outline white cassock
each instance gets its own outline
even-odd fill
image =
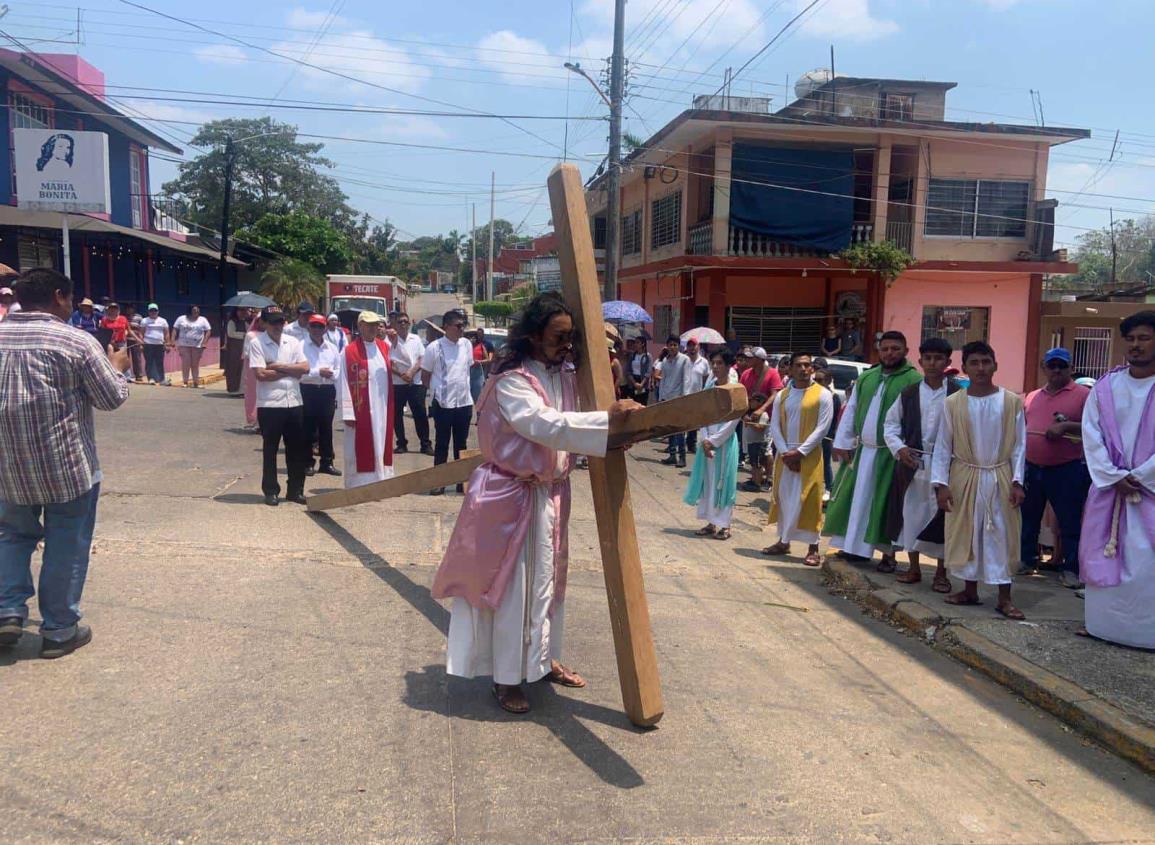
[[[704,460],[704,478],[702,492],[697,504],[697,517],[718,528],[729,528],[732,520],[733,503],[720,507],[716,506],[715,486],[717,482],[717,474],[721,469],[719,457],[720,453],[716,451],[714,458]],[[717,449],[733,437],[740,419],[703,427],[698,430],[699,447],[708,442]],[[738,449],[741,445],[731,442],[731,448]]]
[[[494,683],[509,685],[538,681],[550,671],[551,660],[561,660],[564,625],[564,601],[550,611],[554,593],[554,561],[553,538],[557,518],[548,487],[535,487],[533,505],[535,513],[511,580],[497,610],[473,607],[466,599],[458,597],[452,602],[447,647],[447,674],[465,677],[492,675]],[[539,380],[553,407],[547,406],[524,378],[515,374],[503,376],[494,389],[500,412],[519,434],[529,440],[556,449],[559,471],[571,453],[604,457],[609,429],[607,412],[561,412],[563,397],[560,373],[532,360],[524,365]]]
[[[820,396],[819,416],[816,427],[805,440],[800,440],[801,406],[805,390],[791,390],[782,402],[774,402],[769,434],[779,455],[797,448],[804,455],[808,455],[820,445],[833,419],[833,394],[825,389]],[[802,474],[785,468],[781,477],[774,479],[779,510],[779,542],[793,541],[814,544],[818,542],[819,532],[799,529],[798,522],[802,507]],[[781,416],[785,404],[787,437],[782,436]]]
[[[1134,647],[1155,649],[1155,549],[1141,522],[1138,506],[1124,502],[1128,510],[1125,533],[1119,537],[1119,546],[1125,550],[1127,564],[1118,586],[1106,588],[1087,585],[1085,592],[1085,627],[1092,636]],[[1155,376],[1137,380],[1127,371],[1112,376],[1112,391],[1121,438],[1124,444],[1135,444],[1149,390],[1155,389]],[[1100,410],[1093,390],[1084,407],[1082,422],[1084,451],[1092,482],[1099,488],[1108,488],[1127,475],[1128,471],[1115,467],[1109,458],[1100,429]],[[1155,492],[1155,456],[1130,472],[1148,491]]]
[[[980,581],[991,585],[1012,583],[1012,575],[1008,563],[1012,552],[1007,547],[1007,530],[996,471],[980,469],[977,495],[974,507],[972,558],[961,568],[956,567],[954,574],[967,581]],[[1001,446],[1005,390],[1000,388],[996,393],[983,397],[968,396],[967,404],[975,459],[979,465],[992,465],[997,461]],[[933,451],[931,470],[931,485],[948,485],[953,451],[953,429],[950,415],[944,409],[938,438]],[[1025,414],[1020,410],[1016,423],[1016,438],[1011,457],[1012,481],[1022,485],[1025,469],[1026,435]],[[988,516],[993,527],[987,529]]]
[[[873,545],[865,542],[863,538],[867,526],[875,487],[874,476],[876,458],[881,449],[886,448],[884,443],[877,442],[878,424],[886,383],[885,377],[872,398],[865,417],[862,435],[862,446],[848,520],[846,536],[831,536],[829,546],[851,554],[870,558],[876,549],[884,553],[889,553],[893,550],[890,544]],[[851,395],[842,414],[833,443],[833,448],[852,452],[859,443],[853,430],[859,393],[856,389]]]
[[[354,425],[355,415],[346,361],[343,352],[340,384],[338,391],[341,415],[344,424],[344,488],[352,488],[393,477],[394,471],[393,466],[384,464],[384,452],[390,436],[388,413],[391,377],[376,343],[364,344],[369,372],[369,393],[375,460],[375,469],[371,472],[357,472]]]
[[[945,553],[943,544],[922,541],[917,538],[937,514],[937,500],[931,481],[930,463],[945,407],[946,384],[936,390],[923,381],[919,387],[919,398],[923,455],[915,455],[922,459],[922,468],[918,470],[906,491],[903,503],[903,529],[897,545],[907,551],[915,551],[942,561]],[[901,398],[891,406],[884,422],[884,438],[887,446],[896,459],[900,450],[906,446],[901,437],[903,417]]]

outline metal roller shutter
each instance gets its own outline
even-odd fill
[[[824,311],[820,308],[733,307],[729,309],[730,325],[744,345],[761,346],[769,352],[815,352],[819,350],[823,329]]]

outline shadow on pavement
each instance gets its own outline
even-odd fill
[[[255,505],[264,505],[264,495],[253,493],[229,493],[214,497],[212,501],[228,504]]]
[[[411,580],[382,557],[370,549],[327,514],[322,512],[312,512],[307,515],[323,530],[331,536],[345,551],[354,556],[367,568],[388,585],[444,635],[448,635],[449,612],[432,598],[427,588]]]
[[[544,681],[526,686],[532,710],[523,717],[506,713],[499,708],[490,689],[489,680],[448,677],[443,666],[434,665],[406,675],[406,704],[414,709],[438,713],[449,717],[484,722],[508,722],[529,721],[547,728],[560,742],[605,783],[621,789],[632,789],[644,785],[645,781],[632,765],[578,720],[582,718],[635,733],[646,732],[631,725],[623,713],[595,704],[558,694],[553,685]]]

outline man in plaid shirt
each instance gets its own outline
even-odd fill
[[[101,480],[94,430],[92,409],[115,410],[128,398],[128,356],[124,349],[108,355],[91,335],[69,325],[73,287],[71,280],[51,269],[34,269],[20,276],[14,287],[22,309],[0,322],[0,646],[13,646],[20,638],[28,613],[27,602],[34,594],[30,560],[40,539],[45,541],[39,584],[42,640],[41,657],[56,658],[70,653],[91,641],[91,628],[80,624],[79,604],[86,577]]]

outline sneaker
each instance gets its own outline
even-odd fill
[[[70,639],[63,641],[58,641],[43,639],[40,653],[40,657],[44,659],[55,659],[68,655],[92,641],[91,627],[83,625],[77,625],[76,633]]]
[[[1069,589],[1078,590],[1084,588],[1084,583],[1080,581],[1077,575],[1068,571],[1063,571],[1059,578],[1059,583],[1064,587]]]
[[[670,455],[670,456],[660,462],[663,465],[672,466],[676,466],[678,463],[678,459],[674,455]]]
[[[1018,576],[1032,576],[1037,574],[1038,568],[1036,563],[1022,563],[1015,574]]]
[[[686,464],[687,465],[685,456],[679,456],[676,464],[677,468],[686,468]]]
[[[394,450],[394,454],[405,454],[409,451],[406,445],[398,445]]]
[[[23,631],[24,621],[22,617],[6,617],[0,619],[0,646],[12,646],[16,644],[22,635]]]
[[[822,503],[827,503],[831,500],[831,495],[829,491],[824,491],[822,498]]]

